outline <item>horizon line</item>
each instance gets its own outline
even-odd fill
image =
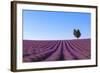
[[[50,40],[52,39],[46,40],[48,39],[39,40],[35,40],[31,39],[33,40],[29,39],[22,39],[24,40],[28,40],[33,41],[31,40],[36,41],[51,41],[55,40],[53,41],[65,40],[81,40],[88,39],[92,39],[90,38],[83,38],[79,39],[75,38],[77,39],[60,39],[56,40],[54,39]]]

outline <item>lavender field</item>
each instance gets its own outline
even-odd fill
[[[89,39],[78,39],[74,40],[23,40],[23,62],[33,62],[48,61],[58,61],[71,60],[75,60],[90,59],[91,57],[91,40]]]

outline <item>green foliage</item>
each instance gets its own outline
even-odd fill
[[[74,29],[73,33],[76,38],[79,38],[81,35],[81,33],[79,29],[75,30],[77,29]]]

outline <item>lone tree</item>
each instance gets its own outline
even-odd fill
[[[80,30],[78,29],[76,30],[75,28],[73,31],[74,36],[78,39],[81,35]]]

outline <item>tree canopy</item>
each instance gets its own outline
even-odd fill
[[[73,33],[76,38],[79,38],[81,35],[81,33],[79,29],[75,29],[74,28]]]

